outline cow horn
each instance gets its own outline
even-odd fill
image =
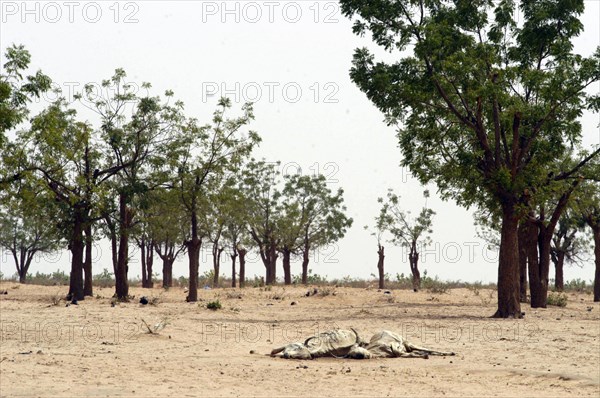
[[[354,328],[349,328],[355,333],[356,339],[355,344],[361,345],[360,344],[361,340],[358,333]]]

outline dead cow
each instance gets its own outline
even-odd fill
[[[390,331],[384,330],[372,336],[368,344],[362,341],[355,330],[336,329],[318,334],[309,338],[303,343],[294,343],[274,349],[270,354],[274,356],[280,353],[285,359],[310,359],[328,356],[358,359],[403,357],[408,358],[426,358],[430,355],[450,356],[455,354],[451,352],[442,352],[414,345],[406,340],[400,335]]]
[[[339,357],[347,357],[352,349],[364,344],[355,330],[336,329],[317,334],[306,339],[304,343],[292,343],[272,350],[271,356],[275,356],[280,353],[283,358],[290,359],[310,359],[328,356]]]
[[[409,342],[400,335],[390,331],[384,330],[373,335],[366,348],[356,347],[349,352],[348,357],[356,359],[371,358],[391,358],[395,357],[412,358],[428,358],[428,355],[451,356],[456,354],[453,352],[447,352],[437,351],[415,345]],[[367,357],[364,351],[369,352]]]

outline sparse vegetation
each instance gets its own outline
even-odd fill
[[[218,310],[222,308],[222,306],[219,300],[217,298],[217,300],[209,302],[206,304],[206,308],[214,311]]]
[[[548,295],[547,300],[547,304],[551,306],[564,307],[568,306],[567,305],[567,295],[563,293],[555,293],[553,292]]]

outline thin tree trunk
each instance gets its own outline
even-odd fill
[[[139,243],[142,269],[142,288],[153,288],[153,282],[152,277],[153,267],[154,241],[148,241],[143,237]]]
[[[232,260],[232,278],[231,287],[234,288],[236,287],[236,262],[237,256],[238,256],[234,246],[233,250],[233,254],[230,255],[230,256]]]
[[[528,251],[527,243],[528,235],[527,237],[529,227],[527,221],[524,221],[519,224],[518,234],[519,248],[519,279],[520,303],[527,303],[527,285],[528,281],[527,274],[527,249]]]
[[[519,299],[520,294],[519,289],[519,267],[518,244],[518,218],[515,210],[512,205],[507,204],[503,206],[503,216],[502,220],[498,275],[498,308],[494,316],[498,318],[521,318],[522,316]]]
[[[119,243],[117,265],[117,272],[115,273],[116,297],[121,300],[127,300],[129,295],[128,272],[128,261],[129,235],[132,222],[132,213],[127,204],[127,198],[126,194],[122,193],[119,196]]]
[[[384,283],[384,260],[385,256],[384,252],[384,248],[385,247],[380,244],[378,244],[378,252],[377,250],[378,258],[378,263],[377,265],[379,277],[379,283],[378,287],[379,289],[383,289],[385,288]]]
[[[303,250],[302,271],[302,284],[306,285],[308,280],[308,267],[310,258],[309,257],[310,246],[306,243],[305,244]]]
[[[594,290],[594,302],[600,302],[600,225],[597,225],[593,230],[594,242],[595,246],[594,250],[595,258],[595,269]]]
[[[546,308],[547,304],[548,281],[549,275],[550,251],[551,241],[553,230],[549,230],[547,226],[539,228],[538,242],[539,258],[538,267],[533,269],[533,273],[537,275],[530,281],[531,305],[532,308]]]
[[[416,292],[420,289],[421,283],[421,279],[420,272],[418,266],[419,255],[417,250],[416,241],[412,241],[411,248],[409,255],[409,261],[411,269],[413,286],[413,291]]]
[[[268,253],[268,258],[269,264],[268,268],[269,270],[268,277],[266,283],[267,285],[271,285],[275,284],[277,279],[276,276],[276,264],[278,256],[277,251],[277,247],[275,242],[271,242]]]
[[[565,251],[560,250],[556,253],[555,272],[555,289],[561,293],[564,289],[564,267]]]
[[[198,277],[200,258],[200,252],[202,241],[199,236],[198,221],[196,211],[192,211],[191,218],[191,239],[185,243],[188,251],[189,265],[189,288],[188,295],[186,299],[189,302],[196,302],[198,298],[197,292],[198,286]],[[193,206],[195,209],[195,202]]]
[[[140,248],[141,265],[142,271],[142,288],[146,288],[147,286],[146,262],[146,247],[145,238],[143,237],[142,236],[141,240],[138,245]]]
[[[93,242],[92,225],[88,222],[84,229],[85,237],[85,260],[83,265],[84,275],[85,276],[84,283],[84,296],[93,296],[93,286],[92,263],[92,246]]]
[[[218,240],[217,242],[213,244],[213,250],[212,248],[213,256],[213,288],[215,288],[219,286],[220,263],[221,259],[221,255],[224,249],[224,248],[218,246]]]
[[[75,212],[75,216],[70,244],[70,250],[72,255],[71,264],[70,280],[69,297],[79,300],[84,300],[83,265],[83,254],[84,250],[83,231],[83,222],[81,212],[76,207]]]
[[[239,256],[240,267],[239,274],[239,285],[242,289],[245,285],[245,257],[247,253],[247,250],[242,248],[238,247],[237,252]]]
[[[282,251],[283,255],[283,259],[284,279],[284,284],[287,285],[291,285],[292,282],[291,277],[291,251],[287,248],[284,247]]]

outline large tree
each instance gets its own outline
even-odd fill
[[[102,82],[101,88],[111,94],[106,98],[98,95],[93,86],[87,85],[81,97],[92,104],[91,108],[99,115],[101,123],[99,134],[104,150],[104,171],[97,169],[93,171],[93,178],[111,178],[110,185],[113,205],[108,207],[117,211],[105,217],[109,226],[115,270],[115,296],[124,301],[129,296],[128,271],[130,237],[137,221],[137,204],[144,203],[140,197],[160,185],[164,176],[162,169],[169,165],[169,158],[176,145],[177,134],[184,119],[182,112],[183,104],[178,101],[172,102],[172,92],[166,91],[164,100],[157,96],[137,95],[133,85],[127,82],[125,72],[121,69],[117,69],[111,78]],[[145,83],[141,86],[145,90],[150,90],[150,84]]]
[[[573,53],[572,39],[583,30],[578,16],[584,11],[584,0],[525,0],[518,2],[503,0],[497,3],[487,0],[426,1],[422,0],[341,0],[342,10],[348,18],[355,18],[354,32],[361,35],[370,30],[374,42],[400,58],[396,63],[376,62],[373,54],[366,48],[356,50],[350,77],[385,115],[389,124],[400,123],[398,137],[404,157],[402,162],[422,183],[435,182],[443,198],[453,198],[462,206],[477,205],[499,211],[502,220],[498,273],[498,300],[497,317],[521,317],[519,283],[518,228],[525,191],[548,182],[571,178],[591,157],[586,157],[569,170],[555,170],[547,179],[548,165],[562,154],[567,146],[581,138],[579,118],[586,107],[597,109],[598,97],[586,93],[586,89],[600,78],[600,49],[590,58]],[[516,20],[518,6],[522,20]]]
[[[223,97],[219,102],[211,124],[200,126],[195,119],[191,119],[182,129],[182,145],[177,158],[177,188],[181,202],[188,219],[188,238],[184,241],[189,259],[189,289],[187,300],[193,302],[197,301],[198,272],[202,242],[207,233],[207,228],[202,224],[201,215],[208,207],[208,202],[211,187],[218,185],[209,183],[211,179],[218,180],[223,179],[229,171],[236,168],[260,140],[259,136],[253,131],[243,132],[243,130],[254,118],[252,106],[248,104],[243,106],[241,116],[229,118],[227,114],[231,107],[231,101]]]

